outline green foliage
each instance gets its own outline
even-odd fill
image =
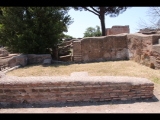
[[[63,38],[66,39],[73,39],[73,37],[69,35],[67,35],[65,34]]]
[[[97,25],[96,28],[90,27],[87,28],[84,34],[84,37],[88,37],[101,36],[102,35],[100,29],[99,25],[98,27]]]
[[[68,13],[69,8],[65,7],[0,7],[0,44],[9,48],[7,49],[12,52],[21,53],[32,54],[30,53],[39,54],[48,53],[47,48],[52,48],[53,50],[56,45],[57,45],[64,35],[65,34],[62,33],[67,31],[67,26],[71,24],[72,23],[71,18],[67,13]]]

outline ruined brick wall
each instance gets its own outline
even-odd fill
[[[147,66],[155,69],[160,69],[160,44],[158,44],[158,40],[160,39],[160,35],[156,34],[158,35],[149,35],[135,34],[137,35],[133,34],[128,34],[127,37],[128,50],[129,54],[129,59]]]
[[[88,37],[83,39],[78,42],[73,42],[73,55],[75,59],[73,60],[76,62],[80,61],[81,62],[101,61],[112,60],[124,60],[128,59],[128,53],[127,48],[126,35],[123,35],[119,36],[114,36],[96,37]]]
[[[107,37],[109,35],[114,35],[122,33],[130,33],[129,26],[130,25],[125,25],[127,26],[112,26],[112,28],[108,28],[106,29],[106,33]]]
[[[143,59],[147,59],[147,56],[149,56],[149,54],[152,50],[152,37],[150,36],[143,36],[131,34],[129,35],[127,35],[127,40],[129,52],[129,59],[133,60],[137,62],[142,63],[143,61]]]
[[[148,80],[144,78],[119,77],[107,76],[99,77],[101,76],[83,77],[43,77],[12,77],[6,76],[2,78],[0,78],[0,104],[21,103],[56,103],[63,102],[84,101],[97,101],[118,100],[126,100],[142,98],[149,98],[153,97],[153,94],[154,84]]]
[[[73,42],[73,50],[74,62],[85,62],[102,61],[106,61],[111,60],[109,61],[118,60],[127,60],[125,59],[133,60],[139,63],[155,69],[160,69],[160,45],[159,41],[160,37],[160,34],[145,35],[137,33],[138,34],[125,34],[113,35],[102,37],[88,37],[78,41],[79,42]]]
[[[79,40],[77,40],[73,42],[73,60],[76,62],[81,62],[82,55],[81,52],[82,52],[81,49],[81,41]]]

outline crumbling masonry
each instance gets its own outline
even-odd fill
[[[73,58],[75,62],[85,62],[102,61],[106,61],[111,60],[109,61],[120,60],[127,60],[127,59],[136,61],[137,62],[145,65],[155,69],[160,69],[160,45],[159,41],[160,37],[160,34],[145,35],[138,33],[132,34],[122,33],[124,34],[112,35],[101,37],[89,37],[79,40],[73,42]]]
[[[109,35],[114,35],[122,33],[130,33],[129,26],[130,25],[127,25],[123,26],[112,26],[112,28],[106,28],[106,33],[107,37]]]

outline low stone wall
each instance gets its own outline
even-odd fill
[[[1,75],[0,82],[0,102],[1,104],[20,103],[56,103],[63,102],[86,101],[98,101],[119,100],[127,100],[134,99],[147,98],[151,98],[153,95],[154,84],[150,81],[144,78],[126,77],[101,76],[89,76],[80,74],[79,76],[71,74],[73,75],[66,77],[49,77],[45,76],[41,77],[13,77],[5,76]]]
[[[81,62],[106,61],[125,60],[132,60],[139,63],[155,69],[160,69],[160,45],[159,40],[160,42],[160,36],[159,34],[145,35],[139,33],[131,34],[124,33],[122,34],[115,35],[96,37],[87,37],[82,39],[78,41],[74,41],[73,44],[73,56],[74,62]]]
[[[126,34],[122,35],[116,36],[111,36],[93,37],[88,37],[81,39],[83,40],[75,41],[73,43],[73,50],[74,62],[87,62],[100,61],[104,61],[111,60],[109,61],[116,60],[124,60],[128,59],[128,51],[127,47]]]
[[[27,54],[28,62],[28,64],[32,64],[43,63],[44,59],[52,59],[52,58],[50,54]]]
[[[44,63],[42,62],[46,59],[52,59],[50,54],[31,54],[23,55],[24,54],[16,56],[15,56],[11,58],[8,62],[8,66],[11,67],[13,67],[17,65],[25,66],[29,64],[35,64]]]

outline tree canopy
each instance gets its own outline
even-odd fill
[[[0,44],[7,47],[9,51],[19,53],[23,53],[32,54],[30,53],[38,54],[47,53],[47,48],[51,48],[54,49],[54,48],[64,36],[63,32],[67,32],[67,27],[72,23],[71,18],[67,13],[68,13],[69,9],[68,7],[0,7]]]
[[[70,35],[66,35],[66,33],[63,38],[66,39],[73,39],[74,37]]]
[[[84,34],[84,37],[88,37],[101,36],[101,34],[100,27],[98,26],[95,27],[97,28],[89,27],[87,28]]]
[[[78,10],[82,11],[83,10],[88,11],[98,16],[100,20],[101,24],[102,34],[104,37],[106,35],[105,26],[105,15],[110,15],[110,17],[115,17],[124,12],[125,10],[126,12],[127,7],[124,6],[120,7],[102,7],[98,6],[96,7],[90,6],[88,7],[72,7],[76,10]]]

